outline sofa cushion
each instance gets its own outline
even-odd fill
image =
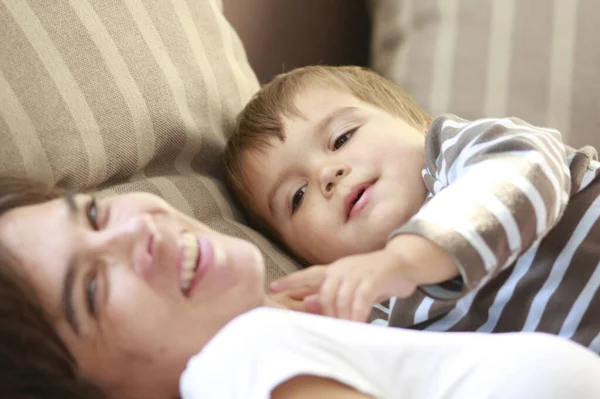
[[[417,101],[434,115],[449,112],[471,119],[487,116],[519,116],[534,124],[550,126],[560,129],[567,143],[576,146],[591,144],[600,149],[600,135],[595,130],[600,123],[600,75],[597,70],[600,63],[600,48],[595,44],[597,27],[600,23],[600,3],[594,0],[563,1],[531,0],[493,0],[484,2],[475,0],[372,0],[373,30],[372,65],[375,70],[399,83],[414,95]]]
[[[0,175],[31,177],[71,189],[86,190],[100,189],[105,194],[138,190],[156,193],[182,211],[203,221],[219,231],[255,241],[265,253],[268,281],[296,269],[296,264],[258,234],[246,226],[222,183],[221,152],[236,115],[259,85],[248,63],[240,40],[223,16],[221,2],[216,0],[152,0],[138,1],[104,0],[20,1],[0,0]]]

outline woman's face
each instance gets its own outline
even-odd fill
[[[21,262],[25,275],[32,283],[61,335],[77,360],[82,373],[113,392],[148,398],[167,398],[177,394],[179,376],[189,359],[231,319],[244,312],[262,304],[263,264],[259,251],[250,243],[217,233],[206,226],[178,212],[159,198],[148,194],[134,193],[94,201],[91,197],[79,195],[12,210],[0,218],[0,238]]]

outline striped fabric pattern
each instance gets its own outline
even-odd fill
[[[597,131],[600,121],[600,72],[600,47],[596,44],[597,28],[600,24],[600,2],[594,0],[372,0],[373,22],[372,65],[375,70],[397,82],[411,93],[422,106],[435,116],[445,113],[452,113],[471,120],[486,117],[516,116],[536,125],[553,127],[562,132],[564,141],[577,148],[588,144],[600,149],[600,135]]]
[[[597,153],[591,146],[576,150],[564,145],[558,131],[533,126],[515,118],[478,120],[471,122],[450,115],[434,120],[427,134],[426,159],[423,177],[430,194],[428,201],[414,217],[391,235],[416,234],[426,237],[443,248],[456,260],[464,283],[462,291],[449,289],[442,285],[421,287],[421,292],[406,300],[396,299],[390,322],[393,326],[411,327],[435,331],[544,331],[572,339],[600,353],[600,193],[600,166]]]
[[[245,226],[222,181],[221,151],[237,114],[258,87],[258,82],[248,63],[240,39],[222,15],[222,2],[215,0],[0,0],[0,174],[8,176],[24,176],[79,190],[101,190],[102,195],[140,190],[157,194],[182,211],[203,221],[219,231],[256,242],[266,255],[268,282],[296,269],[296,264],[256,232]]]

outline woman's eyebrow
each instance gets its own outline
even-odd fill
[[[64,197],[68,208],[71,215],[77,215],[79,212],[79,207],[75,199],[76,193],[73,191],[69,191]]]
[[[62,300],[62,305],[66,320],[73,330],[77,336],[79,333],[79,325],[78,321],[76,317],[76,313],[73,304],[73,294],[76,278],[77,273],[77,269],[76,264],[70,263],[68,267],[63,281]]]

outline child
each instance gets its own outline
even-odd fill
[[[316,66],[299,69],[280,75],[262,89],[243,110],[225,152],[226,173],[232,188],[255,223],[309,264],[328,265],[311,267],[281,279],[270,287],[275,292],[310,286],[317,293],[305,300],[320,303],[324,314],[346,319],[366,320],[371,306],[390,297],[395,302],[389,325],[436,331],[544,331],[572,339],[600,353],[600,167],[596,151],[588,146],[577,151],[563,144],[558,131],[533,126],[517,119],[484,119],[471,122],[449,115],[433,120],[394,84],[372,72],[360,68]]]

